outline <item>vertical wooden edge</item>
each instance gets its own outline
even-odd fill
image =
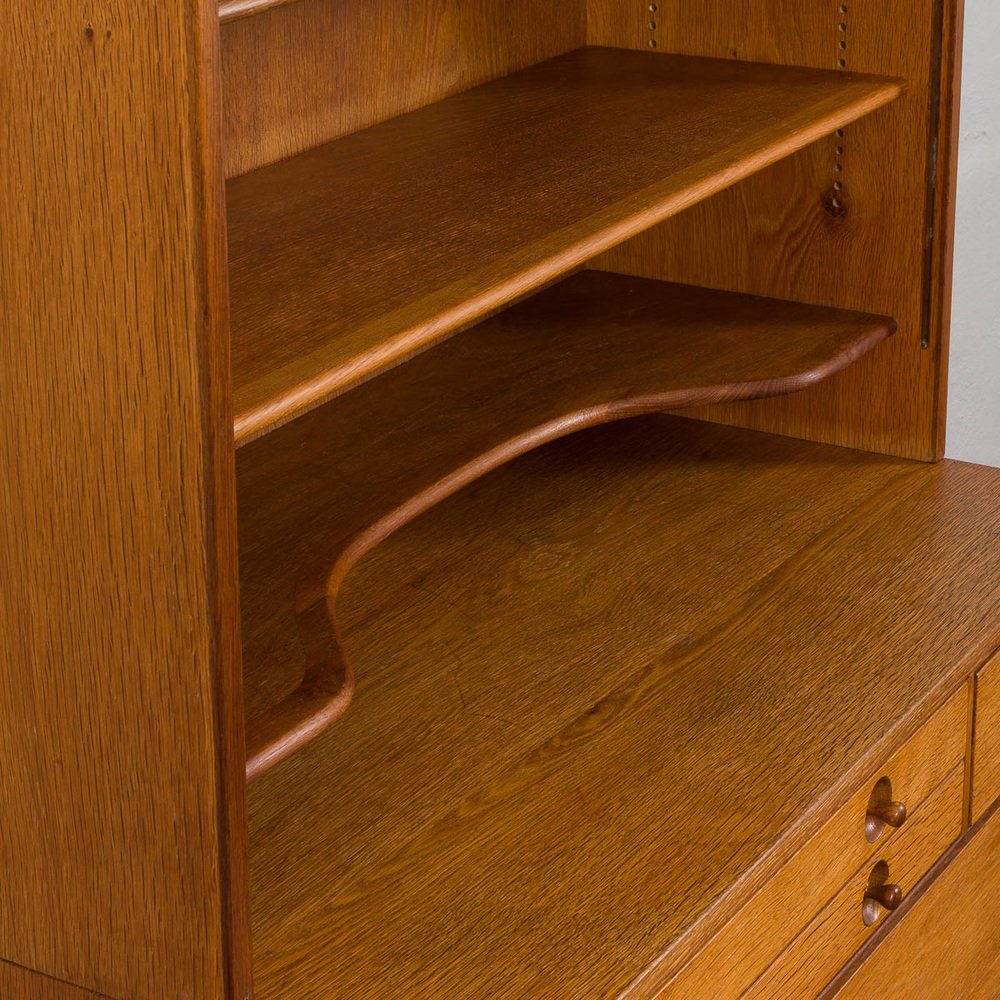
[[[935,353],[938,380],[932,429],[934,457],[938,460],[945,456],[946,432],[954,245],[960,118],[960,104],[965,0],[942,0],[940,12],[940,61],[934,163],[934,202],[928,222],[933,227],[927,307],[927,318],[930,347]]]
[[[205,418],[206,537],[210,540],[206,556],[213,615],[213,691],[218,769],[219,873],[222,904],[226,993],[232,999],[250,997],[252,988],[246,805],[245,744],[243,709],[236,505],[235,448],[233,431],[225,181],[222,144],[221,48],[217,0],[200,0],[196,9],[198,21],[190,35],[195,48],[191,65],[201,68],[198,97],[192,106],[192,132],[201,147],[196,151],[194,188],[201,200],[204,326],[200,332],[201,378]]]
[[[973,777],[975,761],[975,721],[978,684],[978,673],[968,681],[968,695],[969,701],[967,717],[967,725],[965,771],[962,823],[962,829],[964,833],[972,824],[973,794]]]
[[[1000,673],[1000,652],[994,652],[979,669],[975,676],[973,727],[970,746],[969,801],[969,814],[970,824],[975,824],[984,813],[1000,797],[1000,772],[997,767],[996,755],[999,746],[997,727],[998,690],[996,680]]]

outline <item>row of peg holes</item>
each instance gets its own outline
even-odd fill
[[[844,210],[844,203],[840,195],[844,187],[842,176],[843,172],[843,164],[845,129],[837,129],[836,136],[834,171],[837,176],[834,182],[834,193],[828,204],[835,214],[842,214]],[[849,9],[846,3],[840,5],[838,10],[840,17],[837,33],[837,64],[839,69],[846,70],[847,66],[847,55],[848,43],[847,39],[848,25],[846,16]]]
[[[829,202],[830,208],[836,213],[842,213],[844,208],[843,200],[838,196],[844,187],[842,178],[845,130],[841,128],[836,131],[835,161],[834,171],[838,175],[834,183],[834,193]],[[843,70],[847,69],[847,34],[848,26],[846,18],[849,9],[847,4],[840,4],[839,9],[840,20],[838,24],[837,63],[839,68]],[[654,35],[657,28],[656,15],[658,8],[657,2],[649,2],[646,8],[648,18],[646,27],[650,33],[647,44],[651,48],[656,48],[658,43]]]
[[[838,46],[838,67],[845,70],[847,64],[846,58],[847,44],[847,20],[842,20],[838,26],[839,35]],[[655,17],[658,8],[656,3],[649,3],[646,12],[650,15],[646,26],[650,32],[655,32],[657,25]],[[843,18],[848,12],[848,4],[841,4],[839,8],[839,13]],[[655,37],[649,37],[648,42],[649,47],[654,48],[658,45]]]

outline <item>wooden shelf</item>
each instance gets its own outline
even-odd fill
[[[715,927],[745,901],[744,886],[764,884],[821,816],[809,811],[832,788],[851,789],[902,726],[911,731],[946,697],[992,649],[1000,619],[1000,551],[995,543],[1000,471],[953,463],[926,465],[663,416],[573,435],[511,463],[400,531],[357,565],[344,585],[338,610],[343,640],[359,671],[355,703],[336,727],[249,787],[255,981],[259,997],[521,997],[617,996],[648,967],[694,945],[687,935],[706,914]]]
[[[602,251],[897,97],[903,86],[897,81],[851,74],[587,47],[230,181],[228,189],[236,440],[242,444],[587,261]]]
[[[896,329],[891,319],[695,288],[586,270],[522,303],[239,452],[240,531],[249,758],[248,773],[253,776],[313,738],[343,711],[351,695],[352,674],[338,647],[332,625],[335,595],[347,571],[364,552],[434,503],[515,456],[585,426],[679,406],[776,395],[796,391],[846,366]]]

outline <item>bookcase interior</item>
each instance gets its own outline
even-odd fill
[[[354,940],[359,906],[412,868],[407,850],[432,851],[432,841],[393,845],[378,810],[407,792],[387,766],[381,806],[333,774],[357,766],[336,730],[353,717],[377,734],[397,712],[418,756],[423,742],[482,739],[481,771],[472,752],[451,813],[438,802],[442,857],[472,857],[483,839],[523,829],[522,809],[551,809],[546,773],[496,754],[514,715],[541,755],[573,753],[575,736],[555,737],[575,713],[618,711],[614,692],[664,668],[665,633],[602,673],[575,674],[579,655],[548,639],[543,617],[525,619],[527,653],[506,678],[512,703],[505,701],[484,644],[468,654],[488,675],[473,709],[460,692],[461,718],[438,714],[435,699],[463,664],[464,604],[454,595],[407,612],[370,586],[371,607],[349,613],[378,653],[347,654],[335,604],[356,563],[385,558],[400,592],[445,594],[434,573],[468,580],[469,616],[480,584],[449,540],[505,505],[530,511],[543,476],[529,451],[588,425],[678,407],[701,423],[660,418],[592,433],[600,461],[582,443],[544,452],[554,475],[592,481],[608,511],[647,536],[649,588],[678,552],[707,538],[741,544],[740,496],[766,496],[773,467],[803,466],[820,533],[834,515],[820,503],[830,462],[860,507],[917,461],[941,457],[947,326],[937,275],[947,254],[941,204],[929,182],[939,167],[937,82],[944,21],[934,1],[789,5],[781,0],[717,0],[691,7],[625,0],[433,2],[223,0],[220,14],[248,750],[254,902],[263,998],[364,969],[365,941]],[[596,511],[580,545],[550,551],[551,510],[543,511],[523,542],[525,599],[543,614],[550,558],[560,571],[558,601],[592,603],[608,661],[615,660],[621,595],[586,578],[589,546],[606,544]],[[318,848],[308,830],[339,840],[334,814],[387,838],[375,869]],[[613,918],[622,931],[603,968],[562,969],[611,988],[615,961],[642,957],[645,914]],[[696,594],[648,592],[638,571],[627,585],[644,599],[681,601],[669,634],[681,637],[706,606]],[[692,466],[700,449],[728,455],[708,493],[678,481],[674,460]],[[708,560],[699,571],[714,600],[741,602],[732,569]],[[451,974],[417,928],[399,961]],[[518,911],[518,931],[527,950],[550,946],[553,928]],[[482,949],[454,945],[456,982],[484,967]],[[636,494],[627,484],[644,449],[662,466]],[[775,547],[794,515],[786,505],[762,531],[761,545]],[[688,499],[658,514],[648,509],[653,482]],[[580,911],[593,945],[605,938],[600,912]],[[814,445],[710,427],[704,421],[799,438]],[[653,933],[650,956],[687,924]],[[540,894],[544,863],[521,873]],[[494,530],[466,546],[513,543]],[[648,719],[622,740],[651,740]],[[475,892],[501,891],[486,872]],[[377,787],[380,769],[357,771]]]

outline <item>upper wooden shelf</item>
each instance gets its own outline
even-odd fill
[[[240,451],[238,456],[243,619],[250,776],[255,775],[315,737],[344,710],[352,690],[352,672],[336,641],[333,606],[342,580],[360,556],[412,518],[467,483],[529,449],[588,425],[680,406],[769,396],[796,391],[844,367],[890,334],[896,325],[887,318],[669,284],[597,271],[582,271],[326,406]]]
[[[230,181],[228,191],[236,441],[242,444],[587,261],[609,247],[895,98],[902,88],[898,81],[841,73],[587,47]]]
[[[1000,548],[996,543],[1000,471],[949,462],[931,466],[661,415],[574,435],[517,460],[405,527],[359,563],[344,583],[338,609],[342,640],[359,673],[354,705],[335,728],[249,787],[255,986],[262,1000],[273,998],[617,997],[655,964],[666,969],[739,910],[753,887],[764,885],[880,759],[954,692],[1000,641]]]

